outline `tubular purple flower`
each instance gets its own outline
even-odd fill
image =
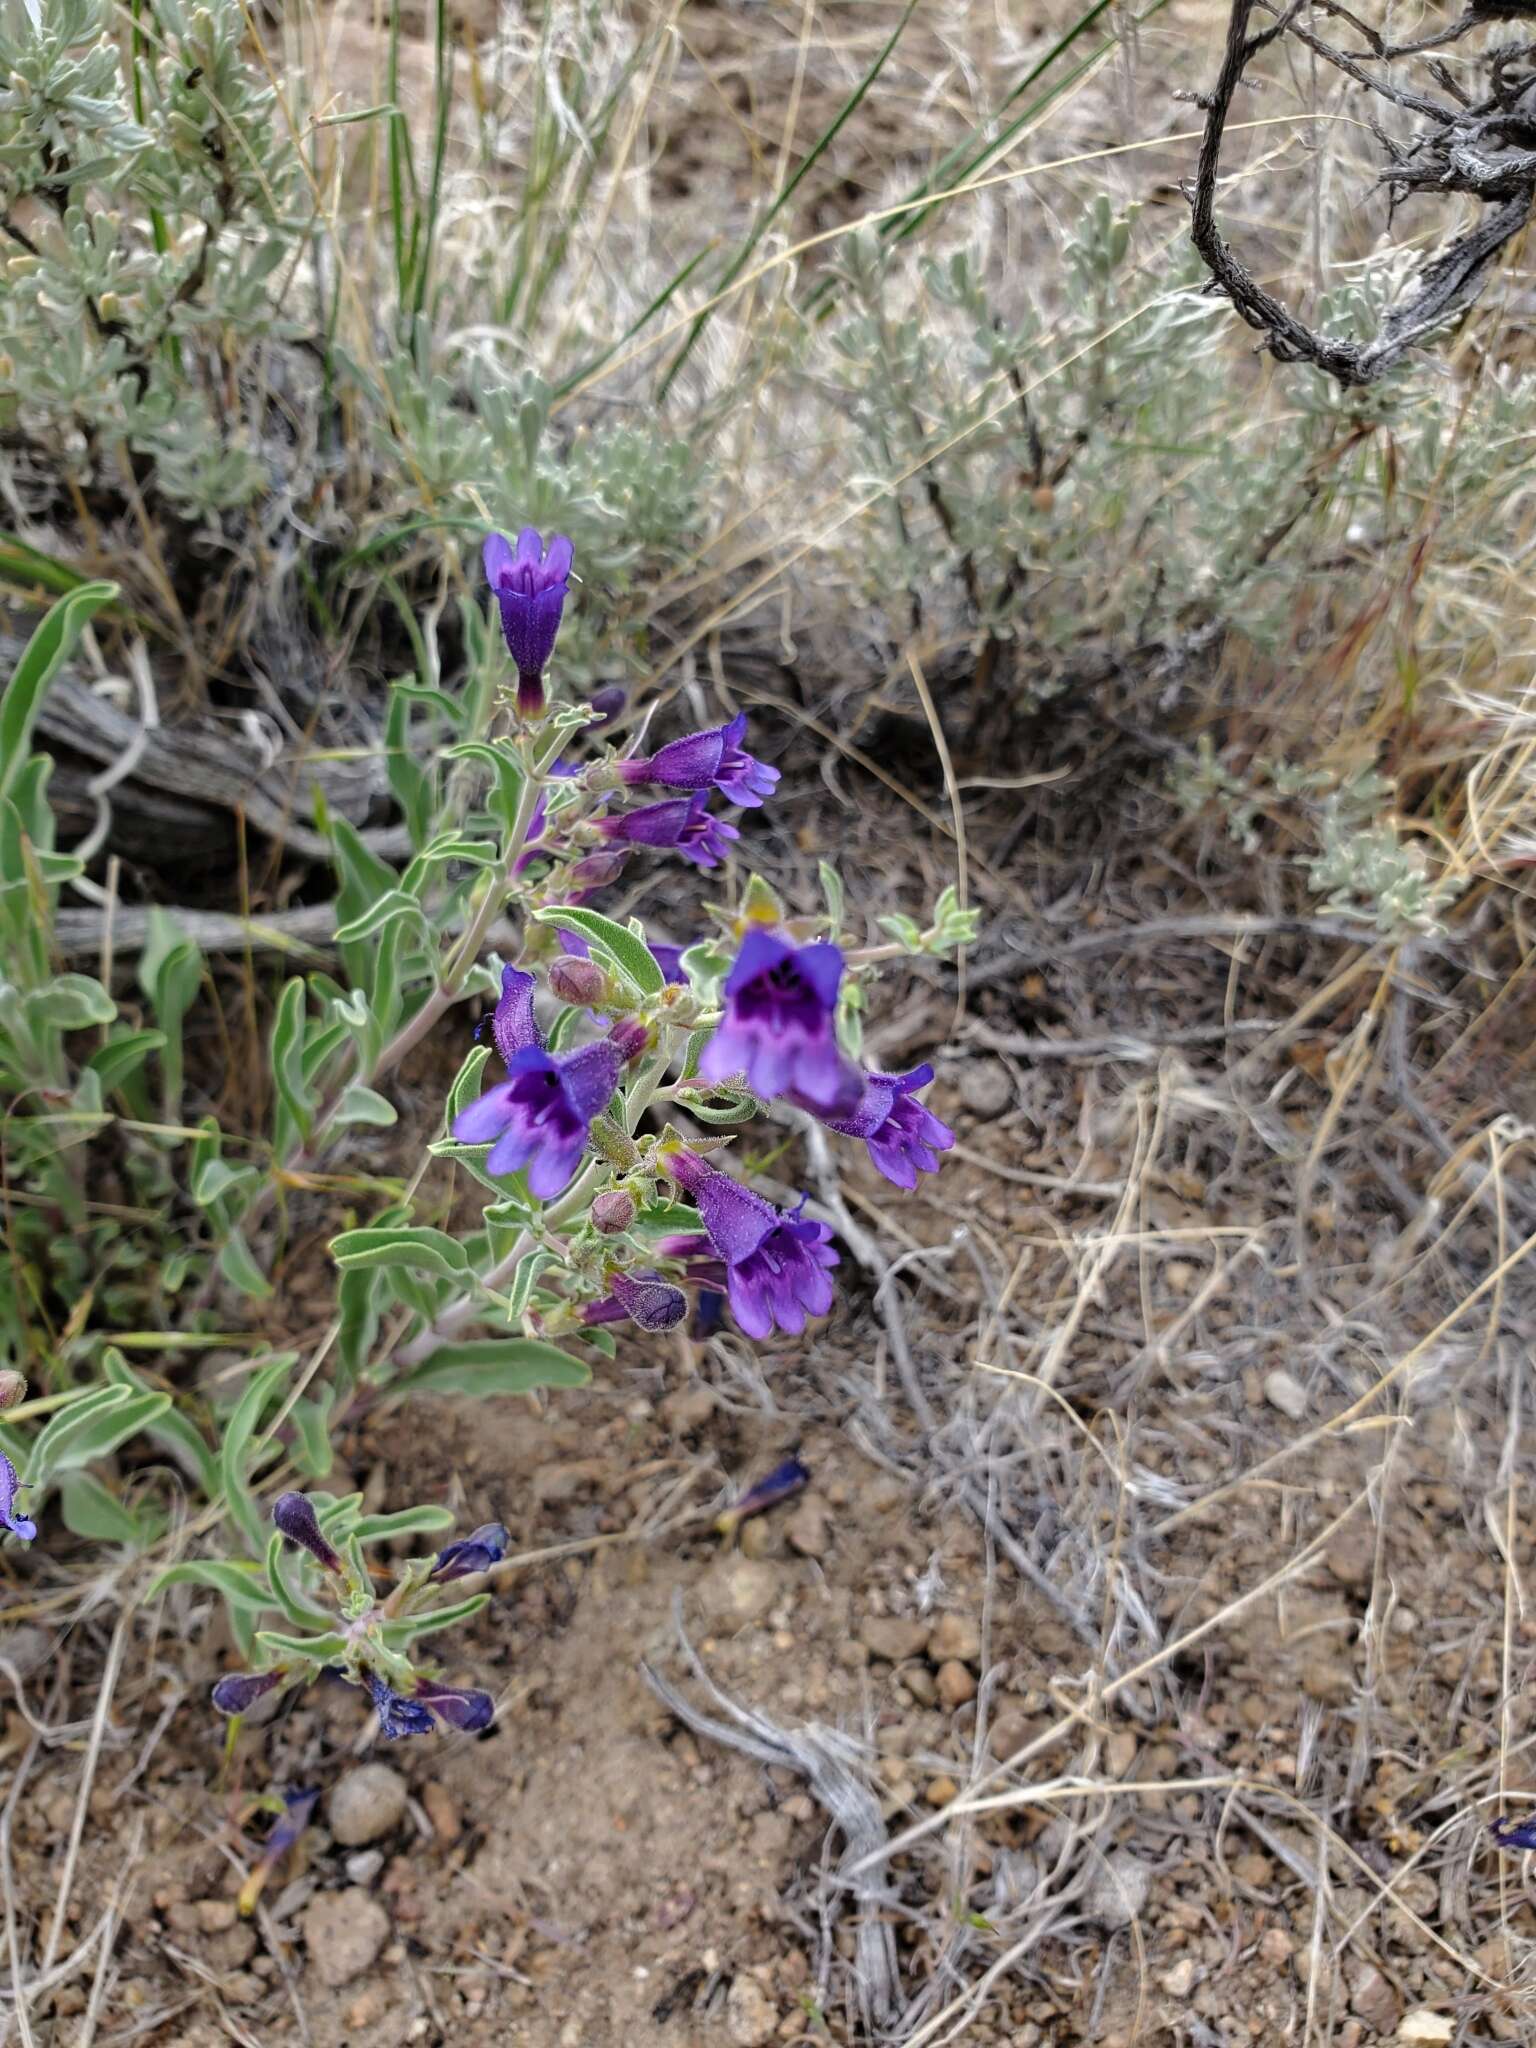
[[[779,772],[743,750],[740,744],[748,723],[744,713],[721,726],[671,741],[649,756],[631,758],[617,764],[622,781],[631,785],[656,785],[691,791],[718,789],[727,800],[744,808],[759,807],[780,781]]]
[[[838,1047],[834,1019],[845,960],[836,945],[820,942],[798,948],[759,927],[748,932],[724,988],[725,1015],[700,1060],[700,1077],[716,1084],[742,1073],[750,1090],[766,1098],[790,1093],[823,1115],[848,1115],[858,1104],[865,1085],[859,1069]]]
[[[529,1046],[542,1047],[543,1041],[534,1017],[535,976],[511,966],[504,966],[502,973],[502,993],[491,1020],[492,1035],[497,1051],[508,1066],[518,1052]]]
[[[462,1732],[475,1733],[487,1727],[494,1717],[495,1705],[493,1697],[485,1691],[449,1687],[427,1679],[418,1679],[414,1686],[415,1700],[422,1702],[445,1722]]]
[[[515,551],[504,535],[492,532],[484,544],[484,569],[499,605],[504,638],[518,672],[518,710],[525,717],[537,716],[544,708],[543,674],[550,660],[560,627],[575,550],[567,537],[553,534],[546,549],[539,531],[528,526],[520,531]]]
[[[1522,1820],[1517,1820],[1501,1816],[1490,1824],[1490,1832],[1497,1848],[1507,1851],[1536,1849],[1536,1815]]]
[[[449,1544],[438,1552],[427,1583],[443,1583],[487,1570],[505,1556],[509,1538],[508,1528],[498,1523],[479,1526],[467,1537]]]
[[[582,1311],[582,1321],[590,1325],[627,1318],[645,1331],[659,1332],[676,1326],[687,1314],[688,1302],[684,1293],[653,1270],[643,1270],[632,1274],[613,1272],[608,1279],[610,1295],[607,1300],[591,1304]]]
[[[307,1550],[325,1570],[338,1573],[342,1571],[342,1559],[322,1533],[313,1506],[305,1496],[296,1492],[288,1492],[278,1498],[272,1509],[272,1520],[283,1536]]]
[[[673,849],[704,871],[715,868],[740,836],[737,828],[707,812],[708,791],[700,791],[689,797],[665,801],[597,821],[597,829],[607,838],[629,844]]]
[[[733,1534],[743,1521],[796,1494],[808,1484],[811,1476],[809,1471],[797,1457],[791,1457],[748,1488],[731,1507],[718,1516],[714,1526],[723,1535]]]
[[[0,1528],[7,1530],[21,1542],[30,1543],[37,1536],[37,1525],[34,1521],[20,1514],[16,1508],[16,1497],[24,1484],[8,1457],[0,1452]]]
[[[821,1120],[833,1131],[864,1140],[876,1170],[895,1185],[910,1190],[916,1186],[919,1173],[936,1173],[940,1164],[937,1155],[952,1148],[955,1134],[917,1099],[915,1091],[930,1084],[935,1076],[932,1066],[926,1063],[904,1075],[867,1074],[861,1099],[852,1114],[844,1117],[821,1115]]]
[[[286,1852],[295,1845],[309,1823],[321,1794],[317,1788],[297,1788],[283,1794],[284,1810],[265,1842],[260,1856],[240,1890],[237,1901],[238,1910],[243,1918],[252,1914],[269,1878]]]
[[[726,1293],[737,1323],[747,1336],[762,1339],[778,1328],[794,1335],[803,1331],[809,1316],[826,1314],[835,1298],[827,1270],[840,1262],[830,1244],[831,1232],[824,1224],[802,1220],[798,1209],[786,1213],[679,1147],[661,1153],[663,1170],[692,1194],[711,1245],[726,1267]]]
[[[682,955],[687,948],[667,943],[647,940],[648,945],[653,957],[661,968],[667,983],[680,986],[688,986],[688,977],[682,966]]]
[[[366,1676],[366,1683],[379,1718],[381,1736],[388,1741],[419,1734],[431,1734],[435,1732],[431,1715],[424,1706],[397,1693],[378,1675],[370,1672]]]
[[[526,1046],[508,1062],[508,1080],[482,1095],[459,1114],[452,1127],[453,1138],[465,1144],[492,1143],[485,1170],[496,1176],[527,1167],[529,1190],[542,1201],[561,1193],[574,1175],[593,1120],[611,1099],[626,1057],[612,1041],[602,1041],[554,1056],[535,1046]]]
[[[211,1702],[216,1711],[227,1716],[243,1714],[258,1700],[276,1688],[290,1682],[286,1671],[281,1669],[260,1673],[235,1673],[222,1678],[212,1687]]]
[[[626,705],[628,693],[622,685],[606,685],[593,692],[588,701],[589,708],[598,714],[590,729],[596,730],[610,723],[622,713]]]

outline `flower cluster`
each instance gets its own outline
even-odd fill
[[[0,1530],[6,1531],[22,1543],[30,1543],[37,1535],[37,1523],[19,1512],[16,1502],[24,1484],[10,1458],[0,1451]],[[27,1381],[18,1371],[8,1368],[0,1370],[0,1412],[18,1406],[27,1394]]]
[[[750,811],[773,798],[780,775],[748,750],[745,714],[641,752],[598,745],[586,760],[565,750],[628,713],[623,697],[575,713],[545,702],[542,679],[555,645],[574,559],[570,541],[525,530],[514,545],[499,534],[486,543],[486,566],[516,671],[521,760],[545,763],[528,830],[509,863],[528,915],[521,959],[504,967],[490,1034],[504,1073],[451,1118],[451,1137],[489,1183],[543,1212],[524,1249],[544,1242],[544,1265],[564,1274],[523,1292],[523,1329],[541,1334],[594,1333],[624,1320],[653,1333],[682,1325],[695,1295],[701,1322],[723,1297],[744,1335],[797,1334],[831,1307],[837,1254],[825,1222],[767,1200],[709,1159],[715,1140],[639,1134],[640,1111],[670,1100],[705,1123],[744,1120],[777,1100],[864,1144],[877,1171],[905,1190],[936,1171],[954,1136],[920,1098],[934,1074],[927,1064],[899,1074],[866,1070],[847,1048],[846,1029],[871,971],[864,954],[841,943],[840,893],[825,922],[791,919],[766,885],[752,878],[741,914],[714,913],[722,932],[685,948],[612,923],[589,907],[636,848],[669,850],[704,869],[718,864],[740,832],[710,807],[715,798]],[[883,921],[899,942],[867,952],[940,951],[967,935],[967,915],[951,904],[926,935],[907,919]],[[541,979],[563,1012],[547,1030],[537,1014]],[[631,790],[669,792],[634,809],[622,803]],[[544,724],[561,727],[539,752]]]
[[[229,1674],[214,1685],[211,1698],[214,1709],[227,1716],[243,1715],[265,1696],[309,1683],[326,1670],[368,1693],[384,1740],[433,1732],[439,1722],[461,1732],[476,1733],[491,1724],[495,1702],[487,1692],[452,1686],[414,1662],[409,1649],[417,1637],[478,1613],[489,1596],[479,1592],[448,1607],[425,1604],[435,1588],[488,1570],[505,1556],[509,1532],[500,1524],[485,1525],[428,1557],[406,1564],[388,1595],[379,1600],[355,1534],[334,1542],[310,1497],[290,1491],[275,1501],[271,1516],[280,1538],[308,1555],[321,1576],[297,1593],[282,1576],[281,1541],[269,1551],[268,1570],[275,1596],[292,1619],[324,1631],[305,1638],[259,1632],[255,1640],[268,1659],[263,1668]],[[331,1600],[339,1625],[333,1625],[315,1595]],[[339,1529],[346,1519],[344,1506],[326,1516]]]

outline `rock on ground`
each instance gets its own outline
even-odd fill
[[[397,1826],[406,1813],[407,1791],[406,1781],[390,1766],[370,1762],[348,1772],[332,1789],[327,1804],[327,1814],[332,1834],[337,1842],[347,1848],[361,1847],[377,1840]]]
[[[302,1928],[312,1968],[325,1986],[335,1990],[358,1976],[375,1961],[389,1936],[391,1922],[381,1905],[369,1894],[355,1887],[338,1892],[317,1894],[310,1902],[303,1915]]]

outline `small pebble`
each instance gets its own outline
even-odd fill
[[[456,1841],[462,1832],[462,1825],[458,1804],[446,1787],[434,1780],[423,1789],[422,1802],[437,1838],[445,1843]]]
[[[800,1555],[818,1559],[824,1557],[831,1548],[831,1529],[827,1506],[816,1494],[806,1493],[785,1523],[785,1536],[790,1547]]]
[[[978,1117],[991,1118],[1003,1115],[1015,1102],[1015,1089],[1013,1080],[1007,1069],[1000,1061],[982,1058],[971,1058],[966,1060],[960,1071],[958,1091],[965,1108]]]
[[[382,1851],[377,1849],[357,1850],[346,1859],[345,1868],[349,1880],[353,1885],[367,1887],[373,1883],[383,1868],[385,1859]]]
[[[1150,1892],[1152,1874],[1149,1866],[1126,1850],[1114,1850],[1096,1867],[1083,1894],[1082,1909],[1085,1917],[1108,1929],[1126,1927],[1144,1911]]]
[[[927,1624],[919,1620],[898,1617],[870,1616],[864,1622],[860,1631],[861,1640],[871,1654],[893,1663],[899,1663],[921,1653],[928,1635]]]
[[[940,1665],[936,1679],[937,1696],[947,1708],[954,1710],[974,1699],[977,1692],[977,1680],[966,1664],[952,1659]]]
[[[981,1650],[980,1629],[969,1617],[947,1612],[936,1620],[927,1636],[927,1651],[930,1661],[937,1665],[952,1661],[973,1662],[980,1658]]]
[[[718,1559],[701,1577],[698,1589],[700,1603],[707,1617],[716,1624],[742,1626],[762,1618],[773,1604],[779,1589],[778,1576],[773,1567],[764,1561],[727,1554]]]
[[[327,1813],[332,1835],[344,1847],[359,1847],[374,1842],[395,1828],[405,1815],[408,1789],[402,1776],[387,1764],[367,1763],[356,1768],[340,1779],[329,1795]]]
[[[226,1899],[206,1898],[194,1902],[201,1931],[212,1934],[225,1932],[235,1926],[238,1917],[235,1902]]]
[[[959,1788],[954,1780],[947,1776],[940,1776],[930,1781],[925,1789],[925,1800],[931,1807],[940,1808],[948,1805],[958,1796]]]
[[[1308,1396],[1305,1387],[1287,1372],[1278,1369],[1270,1372],[1263,1381],[1263,1393],[1270,1404],[1292,1421],[1299,1421],[1305,1416],[1308,1406]]]
[[[336,1989],[358,1976],[375,1961],[389,1936],[390,1922],[382,1906],[368,1893],[355,1888],[339,1892],[317,1894],[306,1908],[301,1924],[311,1966],[326,1987]]]
[[[1193,1989],[1199,1973],[1196,1961],[1191,1957],[1185,1956],[1164,1973],[1160,1980],[1163,1990],[1170,1996],[1181,1999],[1187,1998]]]
[[[746,1975],[738,1975],[732,1982],[726,2001],[726,2020],[727,2036],[733,2048],[765,2048],[776,2037],[778,2026],[778,2011],[756,1979]]]

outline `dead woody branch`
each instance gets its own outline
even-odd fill
[[[1476,4],[1447,27],[1411,43],[1391,44],[1337,0],[1296,0],[1282,8],[1264,0],[1232,0],[1223,65],[1205,104],[1206,124],[1191,197],[1193,242],[1212,275],[1212,288],[1225,294],[1278,361],[1312,363],[1347,386],[1366,386],[1396,367],[1407,353],[1443,329],[1476,300],[1497,257],[1527,223],[1536,197],[1536,40],[1490,45],[1481,55],[1481,96],[1469,96],[1470,68],[1457,76],[1434,54],[1497,19],[1513,17],[1514,6]],[[1468,197],[1481,203],[1477,218],[1422,265],[1403,299],[1386,314],[1376,335],[1363,341],[1314,331],[1256,281],[1218,229],[1215,209],[1223,139],[1233,100],[1255,55],[1287,35],[1416,124],[1416,133],[1405,144],[1376,129],[1389,159],[1381,175],[1396,207],[1407,196]],[[1348,46],[1324,39],[1312,27],[1320,17],[1336,23]],[[1440,90],[1423,90],[1421,72]],[[1270,18],[1251,29],[1255,12]]]

